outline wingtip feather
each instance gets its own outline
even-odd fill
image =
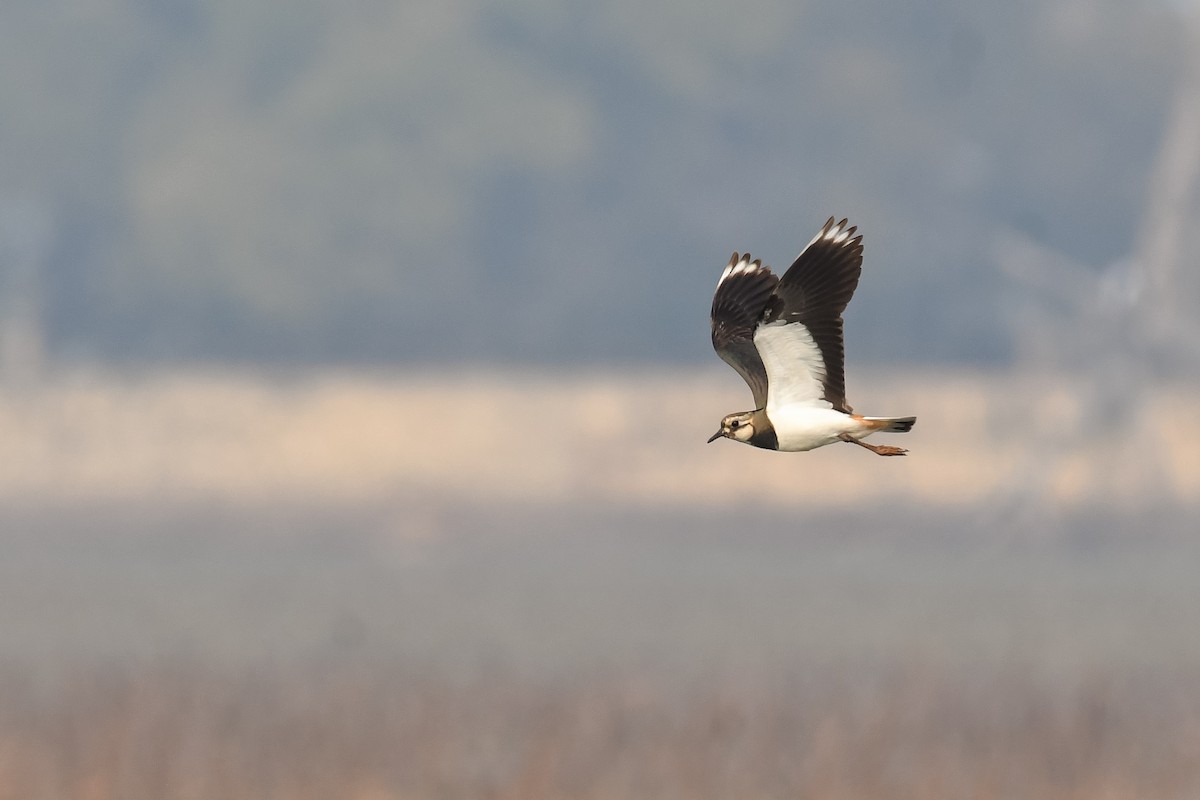
[[[756,259],[752,261],[749,253],[740,254],[735,251],[720,277],[717,284],[718,288],[729,278],[736,275],[765,271],[770,271],[763,264],[761,259]]]

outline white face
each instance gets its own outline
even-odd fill
[[[750,421],[752,414],[743,412],[726,416],[722,421],[722,432],[728,438],[746,442],[754,436],[755,431]]]

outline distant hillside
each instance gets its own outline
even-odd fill
[[[397,4],[220,0],[12,2],[0,9],[0,290],[36,304],[51,355],[139,360],[222,359],[287,362],[489,360],[513,363],[691,361],[707,358],[704,315],[716,273],[734,248],[784,267],[828,214],[849,215],[866,233],[867,273],[848,322],[861,359],[996,362],[1012,355],[1013,288],[996,266],[992,242],[1013,231],[1096,270],[1131,252],[1185,43],[1172,6],[1104,0],[1018,4],[888,3],[866,0],[710,4],[680,24],[680,7],[603,0],[586,4],[430,0]]]

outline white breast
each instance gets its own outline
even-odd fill
[[[870,432],[863,424],[851,416],[828,407],[789,405],[772,410],[768,407],[768,414],[778,439],[778,449],[782,451],[806,451],[836,442],[844,434],[849,434],[855,438],[862,438]]]

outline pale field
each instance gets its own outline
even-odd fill
[[[315,502],[356,503],[403,495],[449,502],[615,503],[654,507],[732,507],[748,504],[804,508],[905,503],[955,509],[992,501],[1074,508],[1097,504],[1133,509],[1146,504],[1200,503],[1200,427],[1187,423],[1200,391],[1192,384],[1157,387],[1114,419],[1111,412],[1088,412],[1087,390],[1044,376],[1004,373],[859,371],[852,376],[851,399],[863,414],[918,414],[919,423],[910,435],[875,437],[910,448],[905,459],[885,459],[843,444],[806,454],[769,454],[725,441],[703,443],[725,413],[746,408],[749,395],[736,376],[722,368],[690,372],[641,369],[624,372],[422,372],[316,371],[274,376],[232,371],[176,370],[131,375],[83,370],[60,372],[33,389],[0,392],[0,438],[7,454],[0,462],[0,498],[46,501],[156,499],[273,502],[301,496]]]
[[[418,799],[770,798],[952,800],[1190,800],[1200,796],[1200,542],[1192,528],[1200,490],[1200,434],[1185,423],[1198,395],[1193,385],[1157,387],[1141,405],[1097,411],[1084,390],[1029,375],[855,372],[851,397],[864,413],[920,415],[906,459],[885,459],[843,444],[807,454],[771,454],[727,442],[703,444],[724,413],[744,407],[748,392],[724,368],[689,373],[309,372],[271,375],[195,370],[139,374],[63,371],[36,387],[0,394],[0,800]]]

